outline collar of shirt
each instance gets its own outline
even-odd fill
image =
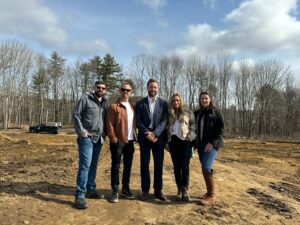
[[[148,102],[149,104],[155,102],[157,98],[157,96],[153,97],[148,96]]]

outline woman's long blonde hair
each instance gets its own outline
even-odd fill
[[[173,123],[173,122],[177,120],[180,116],[185,115],[189,113],[189,109],[188,108],[184,102],[183,98],[177,93],[176,93],[172,95],[169,100],[169,121],[172,125]],[[180,99],[179,112],[179,117],[176,113],[173,107],[172,102],[175,97],[178,97]]]

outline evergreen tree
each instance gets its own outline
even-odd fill
[[[39,60],[39,64],[37,70],[34,74],[32,78],[32,88],[33,92],[37,95],[37,99],[38,105],[37,103],[38,109],[38,122],[41,123],[43,122],[44,108],[45,97],[47,96],[47,93],[49,93],[50,87],[50,81],[49,76],[46,69],[45,62],[42,57]]]
[[[91,59],[90,60],[89,65],[89,69],[92,74],[93,79],[96,80],[102,80],[101,70],[102,60],[100,57],[101,56],[95,56]]]
[[[48,70],[51,78],[52,84],[52,89],[54,101],[54,121],[58,121],[59,113],[59,106],[58,102],[59,94],[59,83],[60,79],[64,73],[65,69],[65,59],[58,55],[58,53],[54,51],[51,55],[51,58],[49,59],[48,66]]]
[[[106,54],[104,58],[103,57],[103,62],[101,67],[102,79],[105,82],[108,89],[108,92],[112,93],[113,92],[119,88],[119,83],[121,79],[122,74],[121,72],[121,68],[117,62],[115,60],[110,54]]]
[[[96,76],[96,80],[101,80],[106,83],[108,93],[111,94],[118,90],[122,75],[121,71],[121,67],[119,65],[115,60],[110,54],[106,54],[102,60],[99,56],[94,56],[90,61],[90,70],[94,75],[95,78]]]
[[[83,95],[87,93],[89,90],[91,82],[90,71],[90,67],[88,63],[82,63],[79,68],[80,74],[82,75],[81,82],[82,93]]]

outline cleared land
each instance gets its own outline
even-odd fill
[[[168,197],[170,201],[166,203],[162,203],[150,196],[150,201],[130,200],[120,199],[119,203],[113,204],[108,202],[111,193],[110,186],[110,154],[107,143],[103,147],[100,158],[97,181],[98,188],[104,192],[106,198],[102,200],[88,200],[89,208],[85,210],[76,210],[73,206],[77,165],[77,154],[76,137],[72,130],[65,130],[60,134],[56,135],[46,134],[33,134],[21,131],[0,132],[0,224],[149,224],[254,224],[300,224],[300,144],[288,142],[232,139],[225,139],[226,146],[219,153],[215,166],[215,173],[217,200],[213,207],[205,208],[196,204],[199,196],[205,192],[204,186],[197,154],[191,161],[191,167],[190,192],[192,199],[190,203],[179,203],[175,201],[176,188],[171,160],[168,152],[165,152],[164,175],[164,192]],[[138,195],[140,191],[139,160],[139,152],[138,145],[136,145],[131,183],[134,194]]]

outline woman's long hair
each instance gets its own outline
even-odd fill
[[[207,91],[202,91],[199,96],[199,100],[200,110],[204,110],[205,109],[201,104],[201,96],[204,95],[208,95],[210,99],[210,103],[208,107],[214,112],[215,112],[216,108],[217,107],[213,104],[211,96]]]
[[[177,93],[176,93],[172,95],[169,100],[169,120],[170,124],[172,124],[182,115],[188,115],[189,111],[189,110],[185,103],[184,102],[183,98]],[[176,112],[173,107],[172,102],[175,97],[178,97],[180,100],[180,102],[178,114],[176,114]]]

